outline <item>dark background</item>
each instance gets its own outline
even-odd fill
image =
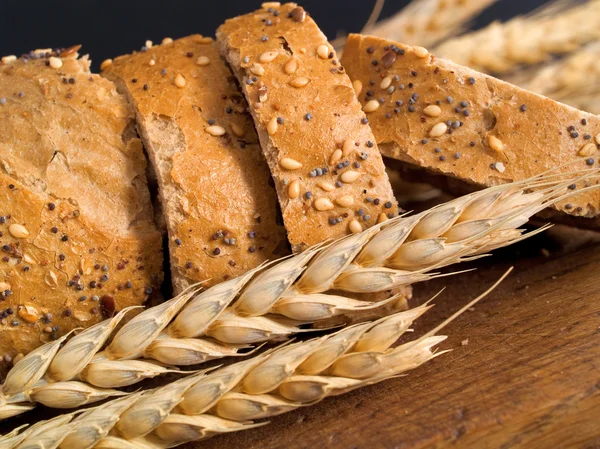
[[[66,47],[76,44],[83,44],[82,52],[90,54],[96,70],[102,60],[139,49],[147,39],[158,42],[167,36],[175,38],[195,33],[213,36],[215,29],[227,18],[259,8],[262,1],[240,0],[77,0],[0,0],[0,55],[14,54],[19,55],[35,48]],[[357,32],[363,27],[376,0],[306,0],[299,2],[315,19],[330,39],[334,38],[338,31]],[[481,27],[493,20],[505,20],[517,14],[526,13],[543,4],[545,0],[500,0],[475,20],[474,28]],[[382,16],[388,16],[402,9],[409,0],[386,0]]]

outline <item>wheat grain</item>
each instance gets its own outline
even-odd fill
[[[495,2],[495,0],[414,0],[400,12],[389,18],[378,23],[370,29],[367,33],[388,39],[413,45],[431,46],[461,31],[464,26],[475,16]]]
[[[598,177],[598,168],[558,175],[550,173],[517,183],[492,187],[457,199],[414,216],[396,218],[364,231],[255,270],[243,276],[199,292],[196,286],[160,306],[145,310],[116,332],[107,348],[93,355],[89,353],[100,349],[113,325],[109,322],[85,330],[59,350],[62,340],[43,346],[26,356],[10,371],[2,388],[0,416],[10,416],[31,408],[31,401],[36,399],[45,404],[60,405],[60,401],[52,398],[52,390],[67,395],[71,402],[77,397],[87,402],[115,393],[97,388],[111,389],[136,383],[141,379],[175,371],[171,366],[183,366],[219,357],[237,355],[239,350],[267,341],[284,340],[297,333],[312,331],[299,325],[346,311],[373,307],[373,303],[346,298],[342,292],[373,293],[432,278],[439,267],[478,257],[492,249],[516,242],[529,236],[518,229],[533,214],[573,193],[569,185]],[[88,383],[97,390],[87,396],[71,390],[72,395],[68,396],[69,385],[52,385],[58,379],[65,382],[76,380]],[[137,360],[141,356],[169,365],[164,366],[151,360]],[[532,193],[523,193],[534,188],[539,189]]]
[[[112,448],[166,448],[227,432],[239,431],[261,425],[253,420],[269,417],[312,404],[329,396],[346,393],[359,387],[383,381],[412,369],[445,352],[432,349],[447,337],[433,335],[447,324],[484,297],[507,276],[510,270],[497,283],[436,328],[415,340],[393,348],[393,343],[405,333],[416,319],[430,307],[426,304],[414,310],[404,311],[371,323],[362,323],[329,336],[289,345],[264,353],[254,358],[207,373],[198,373],[159,388],[112,401],[84,412],[78,418],[68,414],[53,429],[52,438],[60,442],[61,449]],[[31,435],[35,427],[0,438],[0,447],[7,449],[18,447],[30,447],[38,441],[39,433]],[[308,375],[303,367],[312,367]],[[331,359],[332,352],[338,354]]]
[[[569,53],[600,37],[600,0],[591,0],[579,5],[573,0],[565,0],[557,2],[535,14],[517,17],[505,23],[495,22],[482,29],[444,42],[435,49],[435,54],[483,72],[499,74],[509,72],[522,65],[536,64],[549,60],[552,55]]]

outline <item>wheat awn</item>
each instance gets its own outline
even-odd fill
[[[346,328],[333,335],[281,347],[245,361],[210,372],[198,373],[150,391],[136,393],[85,411],[78,418],[72,414],[59,417],[50,434],[53,444],[42,446],[47,449],[58,447],[62,449],[113,448],[166,448],[224,433],[248,429],[265,424],[253,420],[270,417],[301,407],[311,405],[329,396],[341,394],[400,375],[446,352],[432,349],[447,337],[434,335],[442,328],[489,293],[509,274],[510,270],[489,289],[436,328],[416,340],[393,347],[393,343],[408,330],[413,321],[430,308],[428,304],[372,322]],[[47,423],[39,423],[31,428],[0,437],[0,449],[12,449],[18,447],[40,447],[40,440],[49,438],[40,436],[39,428]]]
[[[64,394],[70,406],[80,406],[116,392],[94,390],[94,394],[81,394],[81,390],[68,392],[68,386],[55,385],[55,380],[84,382],[95,388],[112,389],[175,370],[174,366],[182,366],[204,360],[243,354],[239,350],[262,342],[284,340],[297,333],[311,331],[298,326],[323,318],[334,316],[342,310],[372,307],[372,302],[361,302],[342,296],[343,292],[373,293],[432,278],[439,267],[479,257],[495,248],[508,245],[527,237],[519,227],[540,210],[586,188],[574,191],[568,188],[571,184],[593,179],[599,174],[597,168],[562,175],[548,173],[522,182],[492,187],[449,202],[414,216],[395,218],[362,232],[254,270],[243,276],[222,283],[201,292],[195,287],[162,305],[145,310],[116,332],[106,349],[91,355],[75,348],[99,348],[108,341],[110,321],[84,331],[60,348],[62,340],[45,345],[26,356],[11,369],[1,391],[0,417],[8,417],[30,409],[35,399],[44,404],[57,406],[61,401],[52,399],[52,394]],[[80,371],[66,375],[60,371],[65,364]]]

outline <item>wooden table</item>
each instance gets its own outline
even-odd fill
[[[430,329],[488,287],[512,264],[516,270],[497,290],[446,328],[444,333],[451,337],[440,348],[453,350],[405,376],[324,401],[317,405],[272,418],[270,425],[254,430],[221,436],[184,447],[218,449],[332,448],[339,449],[503,448],[584,449],[600,448],[600,246],[588,244],[589,235],[569,234],[555,231],[504,250],[478,263],[478,271],[430,282],[415,288],[416,300],[424,300],[445,285],[449,288],[434,302],[438,305],[417,323],[417,332]],[[539,254],[542,248],[550,249],[549,258]],[[572,252],[573,245],[585,247]]]

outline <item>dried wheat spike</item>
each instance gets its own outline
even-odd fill
[[[434,335],[443,327],[488,294],[508,275],[510,269],[498,282],[435,329],[415,340],[395,347],[392,346],[410,327],[415,320],[431,307],[427,304],[374,321],[349,327],[329,336],[283,346],[244,361],[215,370],[195,374],[155,389],[126,396],[85,411],[78,418],[72,414],[60,416],[49,422],[42,422],[25,429],[18,429],[0,438],[0,448],[5,449],[37,447],[58,447],[62,449],[108,448],[131,449],[135,448],[156,449],[173,447],[187,442],[199,440],[218,434],[243,430],[262,425],[253,421],[269,417],[312,404],[330,396],[342,394],[363,386],[380,382],[415,368],[445,352],[432,349],[447,337]]]
[[[435,54],[479,71],[498,74],[514,71],[518,66],[535,64],[549,60],[552,55],[569,53],[600,37],[600,0],[590,0],[582,4],[573,0],[560,0],[536,13],[528,16],[521,16],[504,23],[495,22],[482,29],[444,42],[434,49]]]
[[[600,76],[600,42],[594,42],[559,60],[553,61],[541,67],[534,67],[521,71],[510,77],[507,80],[524,88],[549,97],[553,99],[592,113],[600,113],[599,103],[597,100],[600,95],[600,87],[599,83],[592,81]]]
[[[108,397],[122,394],[115,388],[134,384],[142,379],[176,371],[174,367],[195,364],[211,359],[245,354],[238,351],[263,342],[287,339],[295,333],[311,331],[298,326],[328,318],[342,312],[372,308],[395,298],[376,303],[355,300],[344,296],[344,292],[371,293],[389,290],[436,276],[434,270],[447,265],[475,258],[495,248],[508,245],[526,237],[519,228],[531,215],[573,193],[570,185],[597,177],[599,169],[591,169],[564,175],[546,174],[521,182],[493,187],[460,198],[413,216],[395,218],[367,230],[254,270],[200,292],[197,285],[159,306],[146,309],[114,333],[115,321],[121,320],[125,310],[114,318],[83,331],[60,347],[65,338],[45,345],[27,355],[11,369],[1,390],[0,417],[8,417],[29,410],[34,402],[56,407],[78,407]]]
[[[471,19],[495,2],[497,0],[413,0],[401,11],[393,16],[378,23],[370,29],[364,30],[369,34],[408,44],[429,47],[434,45],[446,38],[459,33]]]

